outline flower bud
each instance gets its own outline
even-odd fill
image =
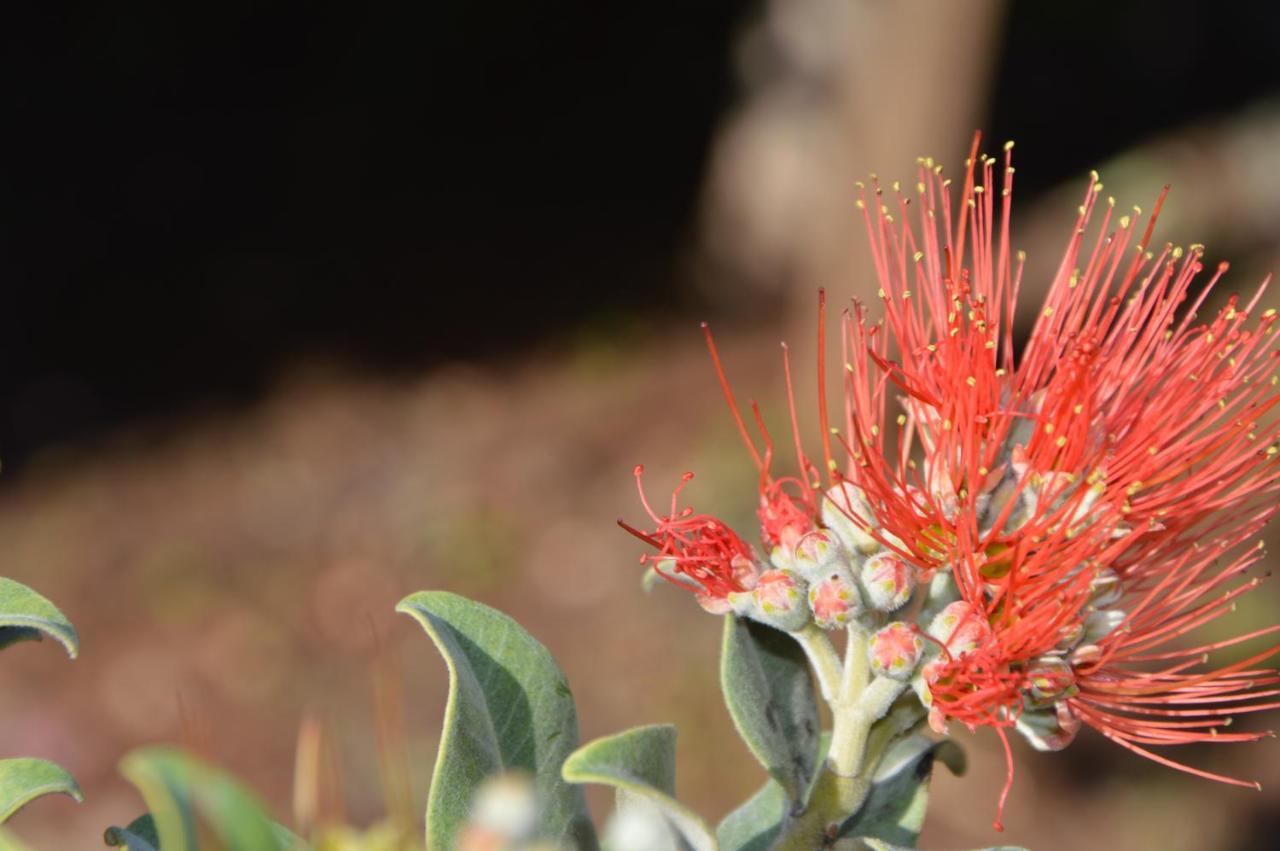
[[[927,629],[928,635],[944,645],[950,654],[954,657],[960,656],[977,648],[981,640],[991,630],[985,618],[966,601],[957,601],[949,604],[933,618]]]
[[[1069,662],[1074,666],[1084,665],[1096,663],[1102,658],[1103,652],[1101,648],[1095,644],[1081,644],[1070,653]]]
[[[942,663],[936,660],[928,661],[921,665],[911,680],[911,686],[917,695],[923,707],[927,709],[933,707],[934,699],[929,683],[936,678],[942,667]],[[925,655],[928,655],[933,645],[925,647]]]
[[[1033,701],[1039,704],[1045,704],[1072,696],[1078,692],[1074,673],[1069,663],[1064,659],[1054,656],[1042,656],[1031,663],[1027,671],[1028,690]]]
[[[861,583],[866,595],[866,601],[875,610],[888,612],[900,608],[909,600],[916,586],[915,568],[895,554],[885,551],[871,556],[865,563],[861,571]]]
[[[824,578],[809,585],[808,600],[816,625],[824,629],[832,629],[846,625],[864,610],[862,597],[852,576],[847,570],[842,568],[832,571]]]
[[[924,643],[916,629],[906,623],[900,621],[891,623],[875,633],[868,646],[868,652],[871,670],[876,675],[903,681],[909,680],[923,654]]]
[[[801,537],[794,548],[793,568],[807,580],[813,582],[829,573],[833,567],[847,568],[847,563],[842,551],[842,545],[834,533],[826,530],[815,530]]]
[[[935,465],[929,478],[928,487],[932,502],[947,520],[953,520],[959,512],[960,506],[960,497],[947,469],[942,462]]]
[[[782,570],[771,570],[761,574],[754,589],[749,594],[732,595],[735,611],[773,627],[789,632],[799,630],[809,621],[809,607],[805,605],[806,587],[804,580],[792,571]]]
[[[1096,608],[1107,609],[1119,602],[1124,593],[1124,589],[1119,575],[1113,570],[1109,568],[1100,568],[1090,583],[1091,602]]]
[[[1073,741],[1081,726],[1081,720],[1073,714],[1067,702],[1057,702],[1053,708],[1040,711],[1024,711],[1019,715],[1016,725],[1017,731],[1036,749],[1042,751],[1055,751],[1063,749]]]
[[[834,533],[850,552],[873,553],[882,545],[867,531],[877,525],[872,511],[861,489],[848,481],[837,484],[827,492],[822,501],[821,516],[823,525]]]
[[[1058,630],[1059,640],[1056,649],[1064,652],[1069,651],[1078,645],[1084,633],[1084,626],[1082,622],[1076,622],[1074,621],[1062,626]]]
[[[1084,623],[1085,628],[1081,641],[1087,644],[1095,644],[1119,627],[1125,620],[1127,616],[1124,611],[1116,609],[1106,609],[1091,611],[1085,618]]]

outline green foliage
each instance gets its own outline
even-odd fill
[[[426,844],[433,851],[451,849],[479,785],[487,776],[516,769],[533,777],[540,802],[543,837],[589,851],[597,845],[581,790],[561,778],[561,767],[578,742],[576,710],[565,677],[547,650],[512,619],[489,607],[446,592],[421,592],[402,599],[396,609],[417,619],[445,658],[450,686],[443,731],[427,804]]]
[[[799,803],[813,778],[818,761],[820,726],[817,700],[805,654],[798,643],[788,634],[756,622],[730,615],[726,617],[722,645],[720,677],[727,708],[744,742],[770,774],[782,787],[790,801]]]
[[[563,773],[566,780],[576,783],[592,783],[612,786],[617,790],[619,807],[635,806],[637,801],[650,805],[663,817],[691,851],[715,851],[718,847],[717,840],[702,819],[675,799],[675,729],[669,725],[653,725],[635,728],[591,742],[570,755],[564,764]]]
[[[0,577],[0,649],[22,640],[39,640],[46,634],[61,643],[70,657],[75,658],[79,650],[77,631],[61,612],[48,600],[27,586],[10,579]]]
[[[78,653],[78,638],[74,627],[50,601],[21,583],[0,576],[0,649],[24,640],[41,640],[45,634],[60,642],[73,659]],[[82,800],[82,794],[75,780],[61,767],[46,760],[29,758],[0,759],[0,825],[18,810],[36,798],[50,794],[66,794],[78,802]],[[7,840],[10,847],[16,847],[16,840]]]
[[[770,778],[755,794],[725,817],[719,825],[716,832],[721,851],[766,851],[778,834],[782,823],[788,814],[788,795],[777,781]]]
[[[123,828],[113,826],[108,828],[104,835],[104,841],[108,846],[125,848],[129,851],[158,851],[160,846],[154,820],[150,813],[146,813],[132,821],[127,827]]]
[[[198,851],[202,846],[201,837],[211,837],[228,851],[290,851],[292,846],[287,833],[272,823],[252,794],[224,772],[180,750],[155,746],[132,752],[121,763],[120,770],[141,792],[153,820],[151,833],[147,834],[145,817],[136,820],[127,828],[110,828],[107,833],[107,841],[126,839],[124,846],[132,851],[149,851],[146,842],[157,838],[162,851]],[[128,838],[140,844],[128,844]]]
[[[83,798],[77,783],[66,771],[54,763],[45,760],[29,758],[0,760],[0,825],[25,805],[36,798],[51,794],[66,794],[79,803]]]
[[[927,807],[929,783],[934,762],[942,761],[957,775],[963,774],[966,764],[963,751],[951,740],[934,741],[919,735],[912,735],[893,744],[885,754],[874,776],[871,790],[862,807],[840,827],[840,835],[857,837],[866,841],[874,839],[889,844],[875,847],[896,848],[914,848],[923,825]]]

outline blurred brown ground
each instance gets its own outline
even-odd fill
[[[0,659],[0,753],[41,755],[64,763],[83,783],[87,801],[41,800],[14,820],[18,833],[46,849],[95,848],[105,825],[129,821],[141,808],[140,798],[116,775],[115,762],[130,748],[149,742],[192,740],[260,791],[279,818],[287,820],[296,726],[308,709],[329,717],[340,737],[349,809],[353,820],[369,822],[382,814],[374,753],[370,677],[373,630],[391,643],[403,662],[416,807],[422,807],[445,697],[445,670],[425,636],[391,609],[401,596],[419,589],[446,589],[473,596],[511,613],[549,647],[562,664],[577,697],[584,739],[646,722],[674,721],[680,728],[679,793],[710,819],[717,819],[761,783],[761,772],[735,737],[716,685],[719,624],[676,589],[641,592],[635,544],[613,525],[618,514],[638,516],[630,468],[645,461],[651,493],[662,494],[686,467],[700,473],[687,493],[694,504],[745,521],[752,504],[753,474],[724,410],[695,325],[682,321],[648,334],[629,333],[500,365],[444,369],[417,382],[393,383],[318,373],[296,377],[253,411],[135,431],[107,445],[51,455],[0,497],[0,572],[35,586],[58,602],[80,629],[84,653],[72,664],[51,644],[18,646]],[[1009,842],[1037,848],[1247,848],[1272,817],[1280,776],[1277,743],[1203,749],[1190,755],[1199,766],[1262,779],[1261,795],[1161,770],[1088,734],[1063,754],[1040,755],[1016,745],[1018,773],[1002,837],[990,830],[1004,767],[995,736],[959,733],[973,758],[969,777],[939,779],[923,847],[958,848]],[[725,358],[740,394],[766,399],[772,422],[779,420],[777,337],[765,332],[721,335]],[[1259,596],[1243,619],[1274,620],[1275,598]]]

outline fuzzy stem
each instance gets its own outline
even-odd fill
[[[913,729],[923,717],[915,698],[899,699],[906,685],[880,676],[871,681],[866,649],[869,636],[861,626],[850,626],[839,692],[831,703],[833,714],[832,739],[827,758],[804,811],[788,821],[770,851],[808,851],[834,847],[836,829],[862,807],[871,789],[873,776],[887,748],[895,739]]]
[[[832,707],[837,697],[837,688],[844,674],[843,666],[830,640],[824,631],[812,623],[792,634],[803,649],[815,673],[823,698]]]
[[[830,770],[838,776],[849,778],[857,776],[861,765],[867,732],[874,718],[868,719],[859,707],[860,699],[869,679],[869,668],[867,658],[867,633],[859,624],[851,624],[848,629],[843,675],[838,696],[832,703],[833,719],[832,739],[828,759]]]

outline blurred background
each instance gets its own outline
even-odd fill
[[[6,116],[0,181],[0,571],[51,596],[81,629],[83,657],[69,664],[52,645],[17,647],[0,658],[0,754],[53,757],[79,777],[88,801],[42,800],[14,820],[16,831],[46,848],[95,848],[106,824],[128,822],[142,803],[115,772],[120,754],[142,742],[183,741],[242,775],[288,821],[294,745],[303,717],[323,718],[339,740],[347,815],[368,823],[385,811],[375,750],[374,671],[399,671],[414,809],[421,811],[443,708],[445,670],[424,636],[390,609],[406,592],[437,587],[475,596],[511,613],[553,650],[575,688],[584,738],[655,720],[681,727],[681,796],[715,820],[762,781],[717,696],[718,624],[677,591],[640,592],[636,546],[612,525],[619,514],[636,515],[631,466],[646,462],[654,492],[694,468],[693,504],[744,521],[752,511],[753,473],[723,408],[696,324],[713,319],[737,390],[779,412],[779,338],[810,348],[815,288],[853,296],[870,288],[852,182],[870,173],[913,181],[915,156],[930,154],[957,172],[973,129],[1018,143],[1016,242],[1030,252],[1030,289],[1057,263],[1088,168],[1097,168],[1121,205],[1148,205],[1165,181],[1174,186],[1158,238],[1209,244],[1209,260],[1233,259],[1226,291],[1249,289],[1280,260],[1280,7],[1214,2],[771,0],[685,4],[439,2],[404,8],[379,4],[35,4],[6,13],[0,79]],[[1087,734],[1062,755],[1020,753],[1003,841],[1035,847],[1268,848],[1280,821],[1277,745],[1189,753],[1200,766],[1262,780],[1260,795],[1165,771]],[[974,759],[969,779],[939,778],[924,848],[987,846],[1004,764],[994,735],[962,736]],[[1273,623],[1280,604],[1263,591],[1242,616]]]

